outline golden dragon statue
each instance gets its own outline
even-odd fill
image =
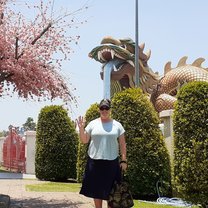
[[[208,69],[201,66],[205,59],[201,58],[196,59],[192,64],[186,64],[187,56],[183,57],[179,60],[178,65],[174,68],[171,67],[171,62],[167,63],[164,68],[164,76],[159,76],[158,72],[154,72],[148,65],[148,61],[151,54],[150,49],[145,55],[144,50],[145,44],[141,44],[139,47],[139,55],[138,59],[139,65],[139,86],[142,90],[142,91],[148,95],[155,108],[157,112],[174,108],[174,103],[176,100],[176,95],[181,86],[188,82],[195,81],[208,81]],[[115,39],[109,36],[103,38],[100,45],[92,49],[90,53],[89,52],[89,57],[94,59],[102,64],[102,69],[100,73],[102,79],[103,79],[107,69],[108,63],[112,62],[112,68],[110,72],[110,97],[112,97],[114,93],[118,92],[126,88],[135,87],[135,43],[132,39],[128,38],[124,39]]]

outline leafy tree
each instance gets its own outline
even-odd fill
[[[159,128],[159,119],[157,114],[146,95],[142,93],[141,89],[137,88],[130,88],[116,94],[112,100],[112,117],[122,123],[126,131],[127,153],[128,165],[127,174],[132,188],[132,192],[135,198],[154,199],[158,197],[158,193],[156,185],[160,183],[160,190],[164,196],[171,196],[171,172],[169,155],[165,145],[163,136]]]
[[[8,129],[7,131],[5,130],[4,130],[0,132],[0,137],[6,137],[9,133]]]
[[[174,141],[175,145],[174,152],[174,172],[175,186],[176,192],[180,196],[191,202],[196,203],[200,203],[204,207],[208,207],[208,137],[208,112],[207,108],[208,104],[208,82],[191,82],[182,87],[179,92],[177,96],[177,100],[175,108],[173,121],[174,123],[173,127],[174,129]]]
[[[14,6],[9,4],[9,0],[2,0],[0,4],[0,96],[8,95],[10,91],[15,92],[21,97],[26,99],[38,97],[38,100],[43,99],[48,99],[50,100],[58,97],[66,101],[71,101],[75,99],[72,94],[72,90],[67,86],[68,84],[66,78],[62,75],[60,70],[63,60],[68,60],[72,50],[70,46],[71,43],[77,43],[79,36],[67,36],[66,30],[79,24],[75,18],[76,14],[87,7],[84,7],[74,12],[61,14],[62,13],[53,10],[53,2],[43,3],[47,1],[41,0],[39,5],[29,6],[31,5],[24,5],[36,15],[28,20],[23,14],[16,10],[12,9]],[[56,18],[54,14],[60,14]],[[59,57],[55,54],[59,52]]]
[[[56,181],[65,181],[69,178],[76,179],[76,170],[77,154],[78,136],[75,129],[75,125],[67,115],[67,111],[60,106],[53,105],[51,106],[47,106],[42,109],[39,115],[38,119],[36,135],[36,146],[35,165],[35,169],[36,177],[43,180]]]
[[[24,125],[23,123],[23,127],[25,131],[30,130],[34,130],[32,131],[36,130],[36,124],[33,119],[34,118],[28,117],[25,123]]]

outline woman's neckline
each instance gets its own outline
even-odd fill
[[[113,121],[113,119],[112,118],[106,119],[99,118],[101,119],[99,120],[103,123],[108,123]]]

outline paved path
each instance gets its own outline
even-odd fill
[[[74,208],[93,208],[93,200],[89,198],[83,196],[78,193],[68,192],[32,192],[26,191],[25,186],[27,184],[34,184],[45,183],[44,181],[40,181],[36,179],[32,179],[26,175],[21,179],[19,179],[20,175],[11,175],[9,180],[9,175],[2,175],[2,172],[0,175],[0,194],[2,194],[9,195],[11,199],[11,204],[14,204],[19,206],[17,207],[26,208],[69,208],[67,207]],[[13,179],[10,178],[13,176]],[[28,179],[23,179],[26,178]]]

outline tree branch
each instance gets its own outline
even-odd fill
[[[4,13],[2,12],[0,15],[0,24],[3,24]]]
[[[41,33],[31,42],[31,45],[34,45],[47,31],[51,28],[52,24],[53,23],[50,23],[46,26],[48,27],[45,27]],[[17,59],[18,59],[24,54],[24,50],[18,57],[17,55]]]
[[[18,59],[18,37],[16,37],[15,50],[15,59]]]
[[[41,33],[33,40],[31,44],[34,45],[45,33],[49,30],[52,25],[52,23],[50,23],[46,26],[48,27],[45,27]]]
[[[2,82],[9,78],[10,77],[14,75],[14,73],[1,72],[0,75],[0,82]]]

